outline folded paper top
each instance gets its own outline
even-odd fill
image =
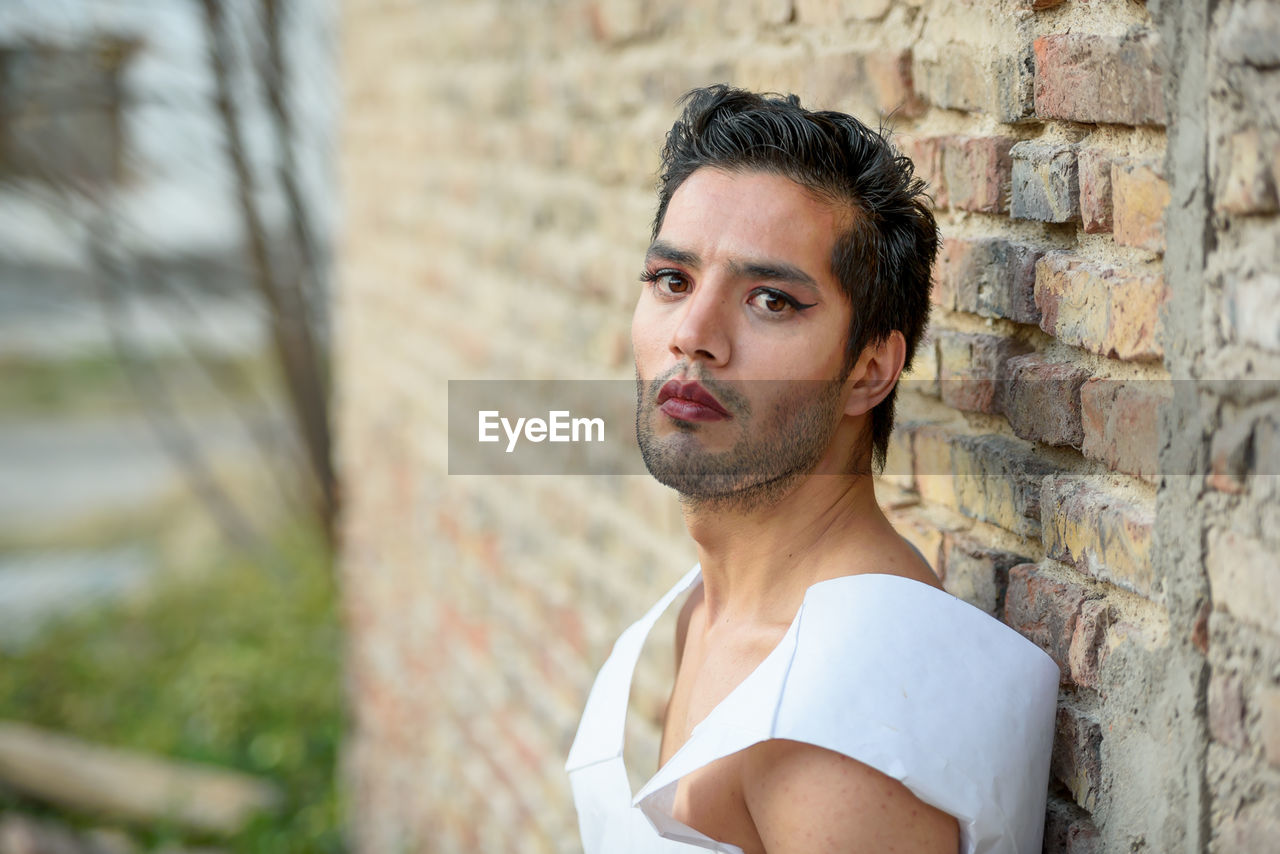
[[[919,799],[958,818],[965,854],[1013,854],[1040,849],[1059,676],[1057,667],[1044,652],[1010,628],[956,597],[914,580],[883,574],[848,575],[812,585],[780,644],[693,731],[686,743],[633,797],[621,759],[626,710],[634,667],[648,632],[674,599],[701,580],[697,566],[620,638],[594,685],[567,763],[587,854],[708,850],[740,854],[738,847],[714,841],[672,818],[671,811],[679,779],[710,762],[774,737],[813,744],[854,758],[904,783]]]

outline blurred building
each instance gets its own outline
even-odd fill
[[[236,185],[217,108],[207,28],[200,2],[156,4],[137,0],[55,0],[7,3],[0,11],[0,107],[4,112],[0,170],[0,356],[71,353],[108,349],[86,233],[93,213],[82,197],[92,195],[108,208],[116,251],[129,260],[130,297],[140,297],[133,332],[154,348],[173,350],[184,337],[194,346],[242,352],[262,347],[262,312],[247,301],[244,224],[235,197]],[[298,129],[295,154],[320,234],[328,233],[336,210],[329,154],[335,102],[332,5],[326,0],[280,4],[288,16],[283,28],[293,71],[286,95]],[[284,229],[284,203],[273,174],[279,154],[263,101],[261,3],[244,1],[220,4],[238,36],[231,71],[249,153],[272,231]]]
[[[1280,18],[1269,2],[1176,3],[920,0],[773,0],[742,4],[623,0],[524,3],[349,0],[343,6],[342,186],[345,199],[337,304],[340,455],[345,501],[343,568],[355,726],[347,762],[358,851],[574,851],[577,831],[562,766],[590,681],[616,637],[694,560],[672,496],[641,476],[450,477],[446,437],[449,380],[630,379],[629,319],[651,218],[657,152],[686,89],[715,81],[800,94],[804,102],[886,122],[932,187],[943,236],[930,338],[904,390],[894,448],[879,493],[900,530],[927,554],[947,589],[994,613],[1047,649],[1063,670],[1046,851],[1261,852],[1280,839],[1280,579],[1275,570],[1280,278]],[[644,668],[631,701],[637,757],[655,756],[663,686],[657,665]],[[669,668],[670,647],[652,654]]]
[[[187,472],[155,437],[154,422],[186,420],[186,441],[213,466],[243,467],[252,458],[250,424],[278,461],[288,459],[277,390],[268,382],[231,401],[211,378],[245,389],[241,375],[271,378],[270,314],[253,282],[253,265],[215,77],[209,25],[201,2],[157,3],[140,0],[34,0],[0,4],[0,369],[7,384],[31,390],[6,394],[0,404],[0,604],[5,624],[25,637],[48,614],[137,588],[158,567],[131,536],[146,525],[139,520],[167,510],[177,494],[191,501]],[[298,254],[288,239],[291,220],[277,169],[289,150],[325,268],[336,207],[330,150],[335,114],[334,6],[326,0],[273,3],[244,0],[217,4],[226,22],[228,92],[243,133],[254,198],[277,272],[296,270]],[[287,74],[277,83],[265,71],[268,4],[277,7]],[[155,399],[139,400],[117,374],[122,362],[138,363]],[[275,84],[293,123],[289,140],[275,130],[267,95]],[[323,273],[315,278],[314,321],[323,336],[326,302]],[[41,384],[56,385],[67,393],[48,394]]]

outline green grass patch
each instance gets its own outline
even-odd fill
[[[118,411],[129,396],[128,381],[119,362],[108,356],[87,356],[56,360],[0,360],[0,412],[99,411]]]
[[[142,406],[133,382],[162,383],[168,397],[183,408],[201,411],[239,404],[260,402],[264,394],[273,394],[278,383],[273,362],[267,354],[236,358],[204,354],[197,360],[191,356],[171,356],[151,359],[130,369],[110,353],[50,360],[0,359],[0,413],[49,414],[117,414],[137,411]]]
[[[207,571],[165,587],[143,601],[116,605],[57,624],[20,654],[0,657],[0,717],[25,721],[105,744],[239,769],[276,782],[285,795],[284,807],[273,815],[262,815],[236,837],[218,844],[237,852],[339,852],[344,849],[335,773],[337,755],[344,728],[340,632],[330,558],[319,537],[291,529],[276,538],[277,558],[272,569],[244,555],[222,557]],[[171,842],[201,842],[168,827],[133,828],[149,847]],[[12,796],[0,795],[0,808],[16,805]]]

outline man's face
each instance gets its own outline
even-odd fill
[[[843,223],[839,211],[787,178],[760,172],[732,173],[705,167],[693,173],[672,196],[660,232],[646,256],[645,286],[635,310],[632,333],[637,375],[637,437],[648,469],[660,481],[692,500],[758,501],[784,491],[797,477],[832,466],[832,440],[843,416],[844,353],[851,309],[831,271],[832,250]]]

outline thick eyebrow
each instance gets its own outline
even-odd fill
[[[662,259],[696,269],[700,266],[701,260],[696,253],[680,249],[664,240],[655,240],[648,249],[645,256],[647,262]]]
[[[808,288],[815,292],[820,292],[819,285],[812,277],[799,267],[785,262],[768,260],[752,260],[750,261],[734,261],[730,263],[730,270],[737,276],[752,279],[761,279]]]
[[[821,290],[816,280],[802,269],[788,262],[766,259],[740,260],[736,259],[729,263],[729,270],[735,277],[770,281],[804,287],[817,293]],[[700,267],[702,261],[696,253],[681,249],[664,240],[656,240],[650,246],[646,254],[646,261],[651,262],[660,259],[683,265],[695,269]]]

